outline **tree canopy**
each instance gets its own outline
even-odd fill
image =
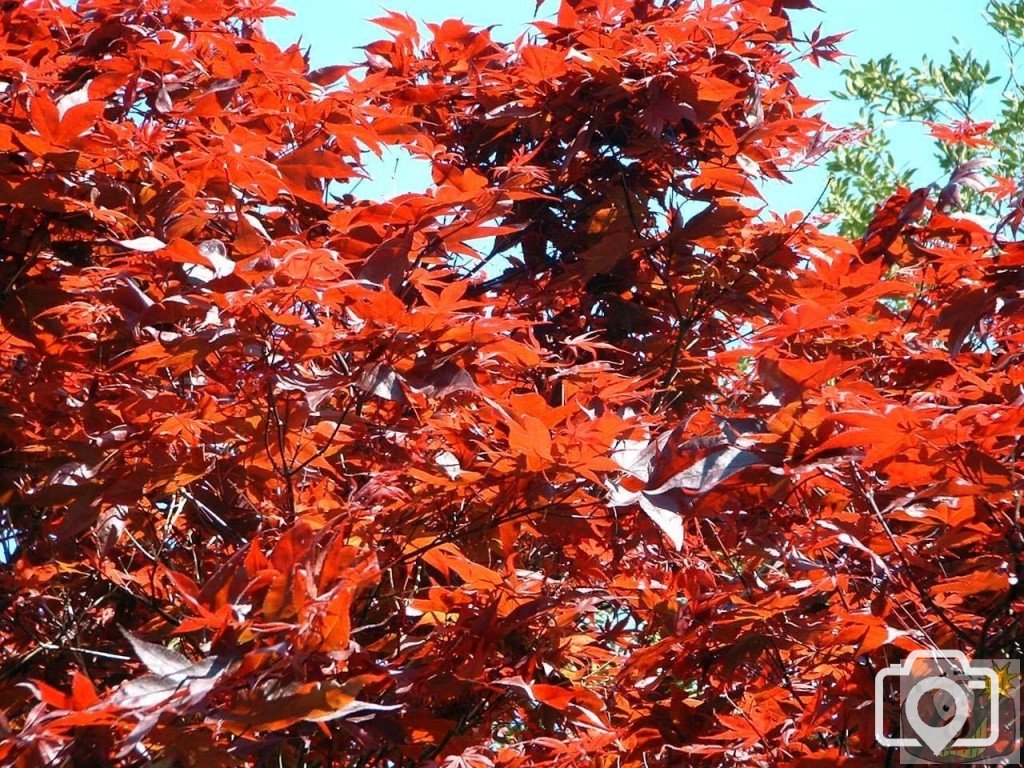
[[[978,165],[956,166],[946,189],[896,189],[855,237],[826,232],[812,213],[763,211],[759,185],[819,158],[847,136],[825,124],[799,86],[795,63],[836,59],[836,34],[795,35],[791,19],[809,0],[561,0],[556,16],[511,43],[455,20],[426,26],[389,12],[362,63],[310,70],[300,46],[283,49],[266,38],[260,22],[284,11],[269,0],[18,0],[0,5],[0,498],[5,555],[0,566],[0,762],[6,765],[303,766],[483,768],[710,766],[880,766],[890,759],[875,743],[870,706],[874,671],[921,647],[1019,656],[1024,544],[1020,530],[1024,247],[1010,226],[987,227],[960,209],[955,191],[977,179]],[[431,188],[381,201],[358,196],[366,157],[389,146],[431,161]]]
[[[848,63],[843,71],[845,87],[832,95],[859,108],[859,120],[849,143],[836,148],[826,165],[832,175],[824,210],[837,215],[842,232],[855,236],[863,232],[879,200],[889,196],[896,187],[931,184],[939,191],[953,174],[973,160],[972,174],[947,192],[964,211],[991,218],[984,225],[992,228],[994,221],[1015,214],[1016,194],[1024,166],[1024,97],[1017,74],[1024,45],[1024,0],[987,0],[983,17],[995,43],[988,49],[971,50],[954,37],[947,55],[926,56],[917,66],[902,66],[894,55]],[[900,156],[899,148],[907,145],[892,134],[908,133],[933,150],[933,158]]]

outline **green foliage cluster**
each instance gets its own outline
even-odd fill
[[[837,216],[841,232],[849,237],[862,233],[878,202],[887,198],[897,186],[928,184],[944,185],[953,173],[971,159],[982,157],[990,163],[986,169],[994,187],[999,176],[1019,183],[1024,167],[1024,92],[1016,70],[1024,44],[1024,0],[990,0],[984,10],[987,23],[1002,41],[993,61],[973,51],[956,49],[961,45],[956,37],[946,59],[925,57],[918,66],[902,67],[892,55],[862,62],[852,61],[844,70],[845,88],[832,94],[836,98],[859,105],[858,140],[841,147],[832,154],[827,165],[832,180],[823,210]],[[910,124],[920,125],[923,136],[932,141],[939,172],[934,178],[922,178],[922,169],[896,160],[893,149],[893,129]],[[963,188],[959,205],[969,213],[1000,217],[1010,202],[1006,197],[977,189]],[[932,135],[930,125],[950,126],[986,123],[993,123],[977,142],[958,143],[940,140]]]

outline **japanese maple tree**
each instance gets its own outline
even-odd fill
[[[835,58],[837,36],[796,37],[789,18],[809,0],[562,0],[554,16],[512,43],[455,20],[425,26],[391,12],[362,64],[311,70],[299,46],[283,49],[266,38],[260,22],[285,12],[268,0],[17,0],[0,5],[0,747],[2,765],[348,766],[352,768],[604,766],[878,766],[894,759],[875,745],[870,705],[875,671],[917,648],[957,648],[976,655],[1020,655],[1022,553],[1019,437],[1024,419],[1024,244],[1015,240],[1023,207],[990,229],[958,211],[956,189],[977,180],[978,166],[956,168],[945,190],[898,190],[854,240],[824,232],[813,215],[764,211],[760,185],[825,154],[837,136],[797,87],[795,62]],[[367,155],[393,146],[432,163],[431,188],[381,201],[358,196]]]

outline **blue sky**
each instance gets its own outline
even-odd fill
[[[826,33],[850,31],[842,50],[861,60],[892,54],[903,64],[915,64],[926,54],[940,55],[952,47],[974,49],[980,59],[990,50],[994,67],[1000,60],[999,39],[984,23],[985,0],[818,0],[820,10],[795,13],[798,29],[808,32],[820,23]],[[479,26],[497,25],[494,37],[510,41],[526,30],[534,15],[535,0],[386,0],[379,4],[337,0],[279,0],[297,15],[268,24],[268,33],[282,45],[300,39],[311,47],[314,66],[363,60],[359,47],[384,35],[369,19],[381,15],[385,9],[400,11],[422,21],[437,21],[454,17]],[[392,154],[371,168],[373,179],[362,184],[359,193],[379,198],[429,186],[429,174],[425,166]],[[823,169],[813,168],[796,173],[793,184],[766,190],[769,206],[775,210],[806,210],[814,204],[828,179]],[[840,66],[826,66],[822,71],[808,65],[803,72],[802,91],[810,96],[827,100],[831,91],[841,87]],[[895,133],[897,154],[914,167],[930,166],[930,146],[914,135]],[[849,124],[857,114],[841,101],[824,106],[825,116],[835,125]],[[546,0],[538,14],[541,18],[554,15],[558,0]]]

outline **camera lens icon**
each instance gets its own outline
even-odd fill
[[[969,718],[973,697],[969,696],[962,685],[948,678],[926,678],[912,686],[904,704],[904,713],[912,731],[920,741],[933,752],[938,753],[953,744],[961,733]],[[992,742],[987,742],[981,746],[987,746]]]
[[[919,650],[911,653],[902,665],[892,665],[880,671],[875,680],[875,723],[876,737],[881,746],[908,749],[924,747],[936,756],[948,749],[988,748],[995,743],[999,735],[999,679],[993,668],[972,666],[964,653],[957,650]],[[898,737],[886,736],[883,718],[884,686],[887,678],[895,678],[900,684],[901,714],[901,729]],[[987,723],[984,734],[964,735],[965,725],[979,719]],[[979,701],[989,709],[984,714],[973,711]]]

